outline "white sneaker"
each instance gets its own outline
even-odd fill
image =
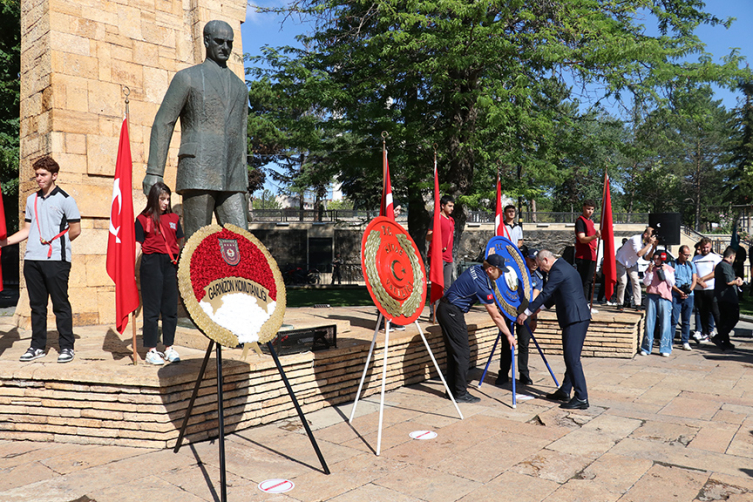
[[[35,349],[30,347],[21,357],[20,355],[19,361],[24,362],[28,362],[40,358],[44,357],[46,354],[45,350],[41,349]]]
[[[619,304],[616,302],[606,301],[606,305],[609,306],[616,306]]]
[[[596,309],[592,308],[591,311],[592,314],[597,314],[600,312]]]
[[[641,356],[647,356],[650,354],[646,353],[648,352],[642,351],[640,353]]]
[[[180,361],[180,357],[179,355],[172,346],[166,350],[164,355],[166,360],[171,363],[179,362]]]
[[[661,356],[669,358],[667,357],[670,357],[670,353],[661,353]]]
[[[693,336],[694,340],[698,341],[702,339],[702,333],[699,331],[695,331],[692,336]]]
[[[684,343],[683,346],[683,350],[687,351],[691,351],[692,349],[689,343]]]
[[[148,351],[145,359],[148,364],[157,365],[163,365],[164,363],[163,354],[154,350]]]

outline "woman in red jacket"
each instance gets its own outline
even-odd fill
[[[146,207],[135,221],[136,259],[142,254],[140,269],[142,302],[144,319],[143,330],[143,344],[148,350],[146,358],[147,364],[162,365],[165,361],[178,362],[180,358],[173,345],[177,322],[177,303],[178,299],[177,276],[177,260],[184,235],[180,223],[178,215],[172,212],[170,203],[171,191],[165,183],[159,182],[153,185],[149,193]],[[162,331],[165,353],[157,352],[156,348],[159,341],[158,320],[162,314]]]

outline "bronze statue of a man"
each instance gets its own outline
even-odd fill
[[[247,163],[247,135],[248,91],[244,82],[227,67],[233,44],[233,29],[226,22],[214,20],[206,24],[203,31],[206,58],[203,63],[180,71],[173,78],[153,123],[146,175],[143,181],[144,194],[148,194],[152,185],[163,178],[169,145],[177,118],[181,120],[181,141],[178,157],[176,192],[182,195],[185,233],[188,238],[198,229],[210,223],[214,211],[220,224],[231,223],[247,229],[247,210],[246,193],[248,184]]]

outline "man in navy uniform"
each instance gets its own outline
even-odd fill
[[[505,319],[498,309],[495,303],[492,282],[497,280],[505,269],[504,257],[494,254],[486,258],[482,265],[475,265],[464,271],[440,299],[437,311],[437,318],[443,333],[447,355],[447,384],[456,401],[470,403],[480,402],[480,398],[471,395],[467,390],[467,376],[470,359],[470,350],[468,338],[468,331],[464,316],[476,302],[482,303],[498,328],[506,337],[509,343],[515,346],[516,342],[509,329]]]
[[[587,409],[589,405],[585,378],[580,359],[582,348],[591,318],[589,306],[584,297],[581,279],[577,271],[562,259],[557,259],[549,250],[542,250],[538,253],[537,260],[539,269],[549,274],[549,278],[541,293],[531,302],[526,310],[517,317],[517,324],[523,324],[527,318],[544,306],[550,308],[555,304],[558,322],[562,331],[563,354],[566,366],[565,376],[561,387],[553,393],[545,396],[550,399],[565,401],[560,407],[566,409]],[[570,399],[570,388],[574,388],[574,397]]]

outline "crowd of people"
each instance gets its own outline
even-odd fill
[[[555,256],[550,250],[530,248],[524,244],[522,225],[515,223],[515,206],[504,207],[505,232],[520,249],[531,276],[533,294],[519,306],[515,333],[511,332],[507,321],[496,305],[493,283],[508,270],[503,256],[492,254],[480,265],[469,267],[453,282],[454,200],[448,196],[441,198],[442,252],[445,290],[433,316],[441,327],[448,357],[447,382],[455,401],[472,403],[480,400],[466,390],[470,351],[465,315],[475,303],[482,303],[500,332],[502,347],[496,386],[508,385],[512,346],[517,348],[520,385],[532,384],[528,366],[529,341],[537,326],[537,314],[541,309],[554,307],[561,330],[566,371],[562,386],[546,397],[561,401],[564,409],[585,409],[589,407],[585,376],[579,359],[592,315],[597,312],[590,307],[601,234],[592,221],[595,203],[586,199],[575,225],[573,264]],[[669,264],[667,252],[658,250],[658,240],[651,226],[642,233],[625,240],[616,254],[617,287],[615,304],[624,312],[626,287],[631,283],[633,308],[643,309],[638,264],[640,257],[650,262],[642,280],[646,287],[646,323],[640,354],[648,357],[657,337],[661,356],[671,356],[676,326],[680,323],[680,345],[690,351],[691,315],[696,311],[694,339],[699,344],[709,340],[724,351],[735,349],[729,337],[739,318],[738,288],[743,284],[735,269],[737,251],[729,246],[721,256],[713,252],[711,240],[704,238],[698,243],[693,258],[689,246],[680,246],[678,259]],[[59,363],[70,362],[75,357],[71,307],[68,297],[68,281],[71,265],[71,242],[81,234],[80,217],[75,200],[56,185],[60,166],[50,157],[43,157],[32,164],[39,190],[28,197],[23,228],[0,243],[0,247],[29,240],[24,258],[24,272],[30,300],[32,328],[31,346],[19,359],[25,362],[45,357],[47,350],[47,302],[51,298],[59,335]],[[143,340],[147,363],[155,365],[181,360],[173,346],[177,322],[177,260],[184,237],[179,216],[171,211],[171,189],[161,181],[151,185],[146,206],[135,220],[136,259],[140,264],[142,304],[144,311]],[[161,333],[164,352],[157,351]],[[426,239],[430,241],[434,229],[430,229]]]
[[[537,313],[542,309],[557,305],[556,314],[561,330],[566,371],[562,386],[546,398],[561,401],[564,409],[586,409],[589,405],[585,378],[580,361],[581,352],[592,315],[598,312],[590,306],[598,256],[598,243],[602,235],[591,219],[596,205],[593,200],[585,200],[575,226],[573,264],[557,257],[550,251],[530,248],[524,244],[522,226],[515,223],[515,206],[504,207],[506,233],[519,247],[531,275],[533,294],[519,309],[515,334],[511,333],[494,302],[493,283],[506,269],[505,259],[496,255],[489,255],[485,261],[464,271],[454,283],[447,279],[445,292],[438,309],[438,321],[442,329],[448,356],[448,380],[455,399],[462,402],[476,402],[480,399],[467,392],[469,345],[464,316],[474,303],[482,303],[499,330],[501,342],[500,368],[494,384],[502,387],[508,384],[513,346],[517,349],[519,378],[517,384],[531,385],[528,363],[529,341],[537,326]],[[658,238],[652,227],[646,227],[643,233],[624,239],[615,256],[617,286],[614,300],[605,298],[603,280],[600,295],[609,304],[624,312],[631,301],[634,309],[645,312],[645,330],[639,353],[644,356],[650,355],[657,337],[661,356],[667,357],[671,354],[677,326],[680,322],[680,344],[684,350],[690,350],[691,318],[695,311],[695,330],[692,338],[699,344],[709,341],[724,351],[734,350],[729,336],[739,319],[738,290],[743,283],[740,271],[735,269],[737,253],[733,247],[728,247],[721,256],[712,251],[712,242],[706,237],[697,244],[694,257],[686,245],[681,246],[676,260],[670,263],[667,252],[659,249]],[[641,279],[639,273],[640,258],[650,262]],[[448,228],[455,228],[449,212],[443,205],[443,214],[448,220]],[[642,297],[641,280],[647,289],[645,307]],[[632,293],[626,300],[625,293],[629,286]]]

